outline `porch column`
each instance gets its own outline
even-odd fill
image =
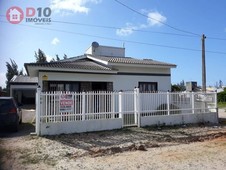
[[[41,104],[41,88],[37,88],[36,95],[36,130],[35,131],[38,136],[40,135],[40,122],[41,124],[40,118]]]

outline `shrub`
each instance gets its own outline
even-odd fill
[[[224,89],[224,91],[217,94],[217,98],[218,102],[226,102],[226,89]]]

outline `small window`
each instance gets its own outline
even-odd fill
[[[139,86],[140,92],[153,92],[158,91],[158,83],[156,82],[139,82]]]

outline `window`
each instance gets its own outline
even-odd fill
[[[139,82],[139,86],[140,92],[151,92],[158,91],[158,83],[156,82]]]
[[[79,92],[79,86],[80,88],[79,82],[65,82],[49,81],[43,81],[43,87],[44,91],[74,91]]]

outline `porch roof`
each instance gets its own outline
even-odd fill
[[[15,75],[10,81],[11,86],[13,84],[22,84],[20,85],[29,84],[38,84],[38,77],[32,77],[21,75]]]
[[[86,58],[79,56],[80,57],[76,57],[58,61],[54,62],[44,63],[25,63],[25,67],[29,75],[33,76],[36,75],[37,77],[38,70],[49,70],[53,71],[55,70],[64,72],[65,71],[74,71],[72,72],[81,71],[85,71],[89,72],[96,71],[103,71],[108,72],[117,71],[110,67],[100,63],[95,62],[87,58]]]

